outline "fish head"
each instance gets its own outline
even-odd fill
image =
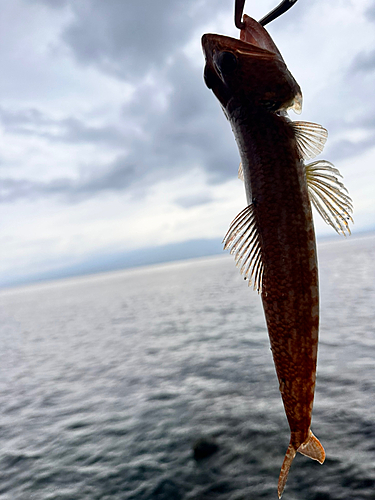
[[[205,83],[214,93],[222,105],[226,109],[230,101],[235,106],[259,107],[274,112],[279,112],[294,109],[297,113],[301,113],[302,103],[302,96],[300,87],[289,71],[279,51],[267,31],[255,20],[245,15],[244,19],[245,27],[241,32],[240,39],[214,34],[205,34],[202,38],[202,46],[206,61],[204,73]]]

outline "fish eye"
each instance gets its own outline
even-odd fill
[[[214,59],[215,64],[219,71],[223,74],[229,74],[234,71],[237,66],[237,59],[235,55],[233,53],[224,51],[218,54]]]
[[[212,70],[211,71],[207,65],[206,64],[204,71],[204,79],[206,86],[210,89],[212,89],[214,84],[214,76]]]

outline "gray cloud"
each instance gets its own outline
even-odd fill
[[[158,75],[160,79],[153,88],[148,84],[139,85],[132,101],[124,107],[122,111],[124,120],[131,122],[136,129],[142,131],[127,142],[129,154],[128,158],[131,163],[137,165],[138,173],[147,183],[166,177],[178,175],[193,168],[200,167],[208,172],[211,182],[221,182],[233,174],[233,166],[236,162],[236,149],[229,125],[226,121],[219,106],[211,92],[205,86],[203,80],[203,59],[202,57],[202,70],[192,66],[190,61],[181,54],[174,63]],[[160,106],[157,90],[164,87],[168,90],[164,105]]]
[[[333,137],[333,141],[328,141],[326,149],[327,155],[334,161],[345,158],[349,158],[361,154],[374,147],[375,141],[374,131],[375,127],[375,107],[373,97],[373,91],[375,84],[375,50],[359,52],[350,60],[340,76],[337,95],[329,93],[319,101],[322,108],[332,109],[331,113],[327,115],[325,124]],[[355,137],[359,130],[363,133],[363,138],[359,140],[341,139],[335,141],[335,136],[344,133],[348,138],[351,134]]]
[[[375,21],[375,2],[373,2],[373,5],[368,8],[365,12],[366,17],[371,21]]]
[[[346,139],[338,141],[332,145],[329,149],[329,154],[332,159],[335,160],[352,157],[358,154],[362,154],[367,150],[373,147],[375,143],[374,137],[370,137],[359,141],[351,141]]]
[[[172,169],[179,164],[184,170],[193,165],[199,165],[208,172],[213,182],[226,180],[232,173],[232,167],[238,155],[229,124],[226,120],[215,97],[205,86],[203,80],[203,57],[202,61],[202,69],[198,70],[192,67],[188,60],[181,56],[177,62],[169,68],[166,78],[174,86],[169,98],[169,106],[161,121],[155,116],[153,136],[155,145],[162,144],[168,153]]]
[[[211,202],[212,200],[213,202],[212,197],[204,193],[198,193],[200,194],[196,194],[184,196],[176,199],[175,203],[183,208],[190,208],[194,206],[198,206],[206,204]]]
[[[25,180],[3,180],[2,201],[9,201],[24,197],[62,196],[67,201],[76,201],[108,191],[128,190],[136,178],[143,184],[143,194],[148,186],[164,178],[174,177],[198,167],[207,171],[211,183],[222,182],[236,174],[238,153],[230,129],[219,106],[211,92],[205,87],[202,75],[203,69],[198,69],[181,53],[174,63],[159,73],[159,78],[154,84],[144,83],[138,86],[131,102],[123,106],[120,121],[102,127],[92,126],[74,117],[56,120],[35,109],[12,111],[0,107],[0,119],[7,131],[16,134],[37,135],[53,142],[106,144],[124,151],[116,164],[109,164],[105,169],[92,166],[90,175],[84,179],[78,176],[78,180],[59,179],[46,183]],[[160,93],[160,89],[167,89],[166,94]]]
[[[0,120],[8,133],[42,137],[52,143],[83,143],[102,144],[120,151],[119,161],[100,168],[93,166],[90,176],[77,175],[77,179],[58,179],[45,183],[26,179],[4,179],[2,189],[2,200],[10,201],[24,197],[62,196],[63,199],[76,201],[108,191],[128,190],[136,178],[143,186],[143,194],[148,187],[161,179],[177,176],[197,167],[207,171],[209,182],[219,183],[236,174],[238,153],[230,129],[214,96],[205,86],[202,78],[204,61],[201,55],[201,68],[197,68],[183,53],[182,48],[190,38],[201,20],[206,21],[219,13],[221,8],[233,10],[225,0],[196,0],[188,2],[180,0],[125,2],[121,0],[80,2],[68,1],[26,0],[55,8],[69,4],[74,19],[62,34],[62,41],[69,46],[79,62],[95,65],[99,69],[135,83],[135,91],[131,101],[124,105],[119,102],[120,118],[108,120],[100,126],[91,124],[89,118],[70,116],[58,120],[34,107],[16,111],[0,106]],[[152,77],[145,80],[143,76],[151,71]]]
[[[124,133],[117,127],[113,125],[109,126],[89,126],[85,122],[74,117],[68,117],[64,119],[54,119],[49,117],[44,113],[34,108],[22,110],[14,111],[0,107],[0,120],[7,132],[25,135],[33,135],[45,138],[52,142],[81,143],[90,142],[94,143],[103,142],[111,145],[122,146],[124,142]]]
[[[49,196],[58,196],[70,202],[78,202],[88,198],[96,194],[111,191],[121,191],[135,182],[136,178],[136,171],[133,165],[130,165],[126,158],[120,156],[108,167],[104,169],[96,167],[95,172],[92,168],[88,170],[83,170],[77,179],[67,178],[59,178],[46,182],[5,178],[0,179],[0,203],[7,203],[23,199],[34,199]]]
[[[350,67],[350,72],[369,72],[375,70],[375,50],[368,52],[362,52],[357,55],[354,59]]]
[[[78,61],[84,64],[96,64],[103,70],[125,79],[133,81],[152,69],[158,70],[178,49],[188,41],[199,23],[206,21],[221,9],[230,8],[225,0],[165,0],[159,3],[152,0],[133,1],[113,0],[106,2],[99,0],[92,0],[88,2],[80,2],[70,1],[70,7],[74,15],[74,22],[64,31],[63,40],[72,50]]]
[[[71,49],[77,60],[84,64],[96,65],[99,69],[136,84],[134,94],[130,102],[122,106],[120,118],[99,126],[93,126],[88,119],[70,116],[56,120],[34,108],[16,112],[0,109],[0,118],[7,130],[13,133],[38,135],[52,142],[103,144],[123,151],[118,162],[99,167],[92,166],[91,173],[84,178],[79,173],[77,180],[61,179],[42,184],[20,180],[6,190],[8,200],[24,196],[63,196],[65,200],[74,202],[109,191],[129,190],[136,180],[143,185],[143,195],[149,186],[163,179],[178,176],[196,167],[206,170],[209,183],[219,183],[236,176],[239,159],[237,150],[230,128],[213,94],[205,87],[202,76],[204,63],[202,55],[201,68],[194,66],[181,50],[199,24],[200,19],[207,20],[221,8],[232,9],[226,2],[210,0],[185,2],[178,0],[132,2],[92,0],[88,2],[33,0],[54,7],[61,7],[69,3],[74,19],[62,34],[62,39]],[[345,141],[333,144],[332,154],[339,157],[356,153],[358,144]],[[306,5],[302,10],[295,8],[288,14],[289,22],[294,22],[300,15],[306,15]],[[188,196],[175,202],[186,207],[205,201],[194,200]],[[151,70],[152,78],[143,79],[143,75]],[[366,141],[360,147],[370,147]]]
[[[31,3],[35,3],[43,4],[49,7],[54,8],[61,8],[66,6],[69,2],[69,0],[27,0],[27,2]]]

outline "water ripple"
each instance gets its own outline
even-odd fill
[[[246,287],[229,257],[186,262],[37,285],[1,292],[0,399],[1,403],[0,432],[1,500],[213,500],[275,499],[278,473],[290,436],[279,393],[259,297]],[[313,427],[326,449],[327,459],[323,466],[298,455],[292,470],[284,496],[290,500],[372,500],[375,486],[375,326],[374,299],[375,237],[329,241],[320,246],[321,294],[321,340]],[[215,443],[216,453],[195,461],[193,446],[200,439]]]

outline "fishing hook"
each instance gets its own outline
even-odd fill
[[[292,7],[298,0],[283,0],[279,5],[262,18],[259,22],[262,26],[264,26],[274,20],[280,16]],[[235,24],[238,29],[245,29],[245,24],[241,21],[244,8],[245,0],[235,0],[235,14],[234,18],[235,20]]]

